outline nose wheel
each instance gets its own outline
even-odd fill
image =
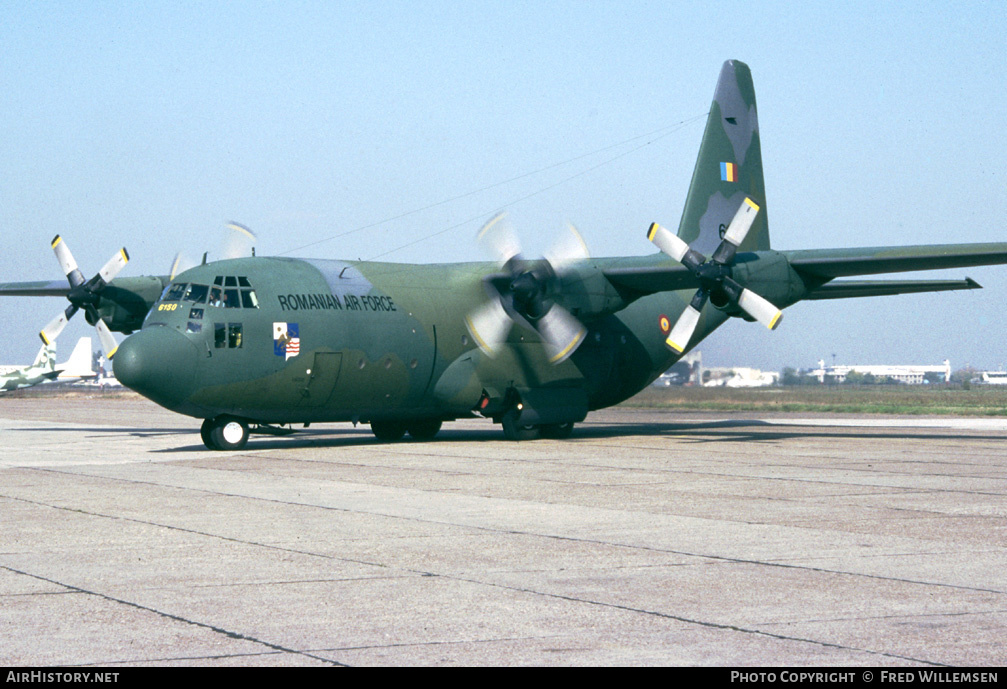
[[[212,450],[231,451],[242,449],[247,442],[249,434],[248,426],[240,420],[225,416],[205,420],[201,427],[201,437],[206,447]]]

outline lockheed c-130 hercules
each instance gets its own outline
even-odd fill
[[[379,440],[433,439],[444,421],[481,415],[501,424],[507,439],[565,438],[589,411],[620,403],[645,387],[730,317],[741,317],[773,329],[780,323],[782,309],[799,301],[979,288],[973,280],[835,280],[850,276],[1007,263],[1007,243],[940,245],[827,250],[776,251],[770,246],[755,94],[748,66],[730,60],[722,67],[678,232],[653,224],[645,234],[661,251],[647,256],[591,259],[575,231],[543,260],[525,260],[504,221],[494,217],[479,234],[480,242],[496,254],[497,262],[423,265],[256,256],[205,263],[173,277],[114,278],[129,258],[123,249],[93,278],[86,282],[59,236],[52,244],[69,282],[0,284],[0,295],[66,295],[72,304],[42,331],[43,340],[52,340],[78,308],[95,325],[119,381],[166,408],[203,420],[202,438],[209,449],[232,450],[244,447],[250,431],[278,434],[315,422],[367,422]],[[131,334],[117,348],[110,330]]]

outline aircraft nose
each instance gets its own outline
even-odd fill
[[[167,327],[159,326],[144,329],[126,338],[119,347],[113,359],[113,368],[116,379],[124,385],[165,407],[172,408],[185,401],[193,392],[198,354],[198,350],[190,340],[180,333]]]

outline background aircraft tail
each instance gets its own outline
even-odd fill
[[[749,67],[740,61],[728,60],[722,67],[680,225],[678,235],[694,249],[707,256],[711,255],[720,243],[726,228],[747,196],[760,206],[760,210],[739,251],[766,250],[770,247],[760,141],[754,87]]]
[[[61,379],[82,377],[81,378],[93,377],[96,375],[92,365],[91,337],[82,337],[78,341],[66,363],[60,366],[61,371],[60,376]]]
[[[44,368],[48,370],[54,370],[55,366],[56,348],[55,342],[43,345],[40,349],[32,365],[33,368]]]

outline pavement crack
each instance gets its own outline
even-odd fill
[[[346,666],[342,663],[305,652],[290,648],[231,630],[207,623],[187,618],[154,608],[99,592],[89,590],[26,571],[20,570],[4,565],[0,565],[0,569],[63,587],[69,590],[97,597],[107,601],[154,614],[163,618],[202,628],[235,640],[246,641],[265,646],[275,651],[303,656],[325,663],[336,666]]]

